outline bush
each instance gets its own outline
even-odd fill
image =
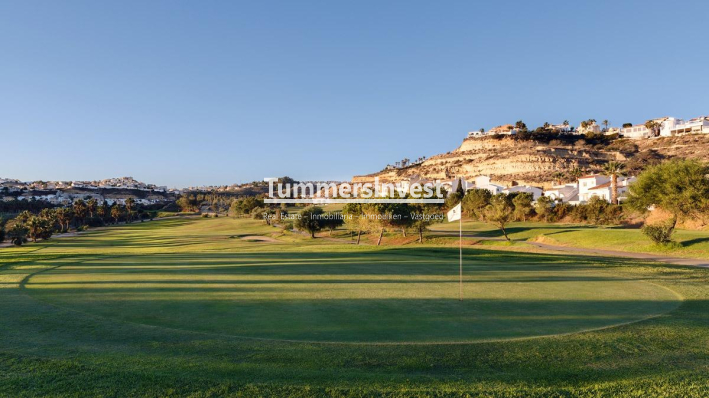
[[[666,222],[653,225],[644,225],[641,229],[642,233],[652,240],[655,244],[667,244],[671,242],[671,238],[674,228],[675,223],[672,221],[668,221],[670,222]]]
[[[200,216],[203,218],[208,218],[209,216],[209,214],[205,213]]]

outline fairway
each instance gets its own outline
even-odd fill
[[[515,257],[472,255],[467,258],[464,276],[464,300],[459,302],[456,258],[416,248],[342,253],[312,252],[287,252],[265,245],[263,253],[233,254],[162,254],[131,256],[112,256],[63,265],[28,278],[24,286],[32,296],[44,302],[113,319],[164,327],[255,338],[335,342],[407,342],[411,343],[460,342],[527,337],[573,332],[640,320],[676,308],[680,300],[671,291],[644,281],[613,276],[610,272],[582,263],[520,255]]]
[[[707,303],[707,270],[660,266],[641,261],[541,253],[464,249],[464,301],[458,301],[458,249],[441,245],[359,246],[337,239],[312,239],[251,220],[224,218],[179,218],[92,230],[82,235],[4,250],[0,255],[0,335],[4,344],[0,354],[0,395],[110,395],[166,396],[178,391],[180,395],[211,396],[233,395],[304,396],[434,395],[442,390],[448,395],[549,395],[562,390],[578,396],[600,391],[616,394],[621,385],[645,393],[656,387],[701,395],[706,391]],[[673,382],[672,377],[691,381],[689,386]],[[569,379],[580,380],[576,386],[563,385]]]

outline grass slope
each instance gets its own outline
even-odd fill
[[[677,230],[672,238],[679,244],[667,247],[655,245],[636,228],[614,227],[597,227],[589,225],[565,224],[554,224],[538,222],[518,222],[510,224],[507,230],[511,240],[528,240],[543,235],[546,242],[556,244],[585,248],[602,249],[643,253],[656,253],[678,257],[709,259],[709,234],[705,231]],[[492,225],[480,222],[466,221],[463,225],[463,229],[466,233],[488,238],[502,238],[502,233]],[[433,229],[444,231],[458,231],[458,226],[446,223],[433,225]]]
[[[535,396],[662,395],[706,396],[709,392],[706,374],[709,369],[709,271],[621,260],[466,249],[466,302],[456,302],[455,265],[457,250],[430,246],[401,249],[348,246],[321,239],[304,239],[249,220],[211,219],[175,219],[110,228],[78,237],[0,250],[0,396],[64,395],[217,396],[229,395],[312,396],[465,396],[470,394]],[[352,342],[432,342],[523,337],[569,332],[636,320],[656,314],[660,316],[612,328],[540,338],[461,344],[414,345],[348,344],[254,340],[232,336]],[[252,242],[240,238],[255,235],[277,238],[279,243]]]

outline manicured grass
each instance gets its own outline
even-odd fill
[[[677,257],[700,258],[709,259],[709,231],[677,230],[672,238],[680,244],[668,247],[655,245],[636,228],[616,227],[599,227],[587,225],[571,224],[555,224],[536,222],[519,223],[510,223],[507,231],[512,240],[527,240],[543,236],[545,242],[550,243],[577,247],[614,250],[647,253],[660,253]],[[466,233],[487,237],[502,238],[502,233],[492,225],[480,222],[472,222],[468,221],[463,223],[463,228]],[[436,224],[432,228],[438,230],[457,231],[457,224]]]
[[[249,219],[171,219],[104,229],[77,237],[0,250],[0,396],[64,395],[323,396],[559,396],[707,396],[709,363],[709,271],[617,259],[465,249],[465,301],[457,301],[457,248],[413,244],[402,248],[344,245],[325,239],[307,239]],[[276,239],[272,242],[242,239],[256,235]]]

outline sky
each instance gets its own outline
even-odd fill
[[[348,180],[354,175],[375,172],[403,158],[416,158],[455,150],[469,131],[522,120],[531,127],[568,120],[575,125],[586,119],[609,120],[613,126],[664,116],[688,118],[709,114],[709,32],[706,28],[709,2],[625,1],[496,1],[249,1],[28,1],[0,0],[0,177],[30,180],[91,180],[122,176],[171,187],[240,183],[287,175],[300,180]]]

